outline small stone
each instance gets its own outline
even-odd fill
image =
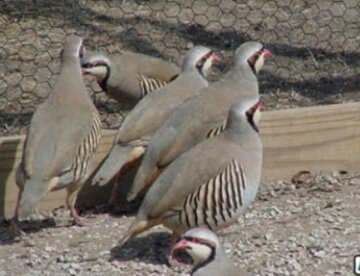
[[[52,252],[55,251],[54,247],[48,246],[47,246],[43,249],[48,252]]]
[[[81,266],[79,264],[75,263],[71,263],[70,266],[71,268],[77,270],[81,270]]]
[[[325,251],[321,250],[320,251],[316,251],[312,254],[315,256],[319,258],[324,258],[326,254]]]
[[[360,185],[360,178],[353,178],[355,179],[351,179],[349,183],[351,185]]]
[[[332,176],[330,175],[325,175],[324,177],[324,181],[325,180],[331,184],[337,184],[338,182],[338,180]]]
[[[190,49],[194,47],[194,44],[192,42],[188,42],[186,45],[186,49]]]
[[[49,259],[50,257],[51,256],[47,253],[43,253],[42,256],[43,259]]]
[[[290,265],[291,265],[293,269],[297,271],[301,271],[302,269],[301,265],[299,263],[296,259],[293,259],[288,262],[289,264]]]
[[[57,262],[64,263],[65,261],[65,257],[61,255],[57,258]]]

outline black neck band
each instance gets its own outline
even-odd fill
[[[104,78],[100,83],[99,81],[99,84],[102,89],[102,90],[106,91],[107,89],[107,83],[110,76],[111,70],[110,66],[107,64],[105,64],[101,65],[106,67],[106,74]]]
[[[259,133],[259,130],[254,121],[253,118],[254,113],[248,114],[250,113],[246,113],[248,123],[249,123],[254,130],[258,133]]]
[[[254,63],[253,63],[249,61],[248,62],[249,66],[251,69],[254,75],[257,76],[257,73],[255,68],[255,64],[257,60],[257,58]]]

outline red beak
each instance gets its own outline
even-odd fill
[[[272,52],[270,50],[266,49],[264,49],[263,52],[264,58],[269,58],[273,56]]]
[[[256,108],[261,111],[264,111],[265,110],[265,106],[264,103],[260,102],[259,101]]]
[[[174,252],[176,252],[178,250],[184,250],[190,248],[189,242],[183,239],[182,239],[176,243],[171,249],[171,251],[170,255],[172,256]]]
[[[212,55],[212,63],[216,65],[220,64],[222,60],[222,57],[221,56],[214,53]]]

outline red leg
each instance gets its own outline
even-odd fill
[[[111,197],[109,201],[109,203],[112,207],[116,214],[117,213],[129,213],[133,210],[131,205],[126,199],[123,192],[120,192],[123,183],[121,183],[122,179],[123,176],[128,172],[130,167],[123,167],[119,172],[116,177],[112,191]]]
[[[18,208],[22,192],[20,188],[19,191],[17,198],[17,201],[14,213],[14,217],[12,218],[10,223],[11,227],[11,228],[13,232],[16,236],[20,236],[21,237],[26,236],[26,233],[22,230],[18,224]]]
[[[121,184],[120,186],[120,181],[124,174],[125,174],[126,169],[124,166],[118,173],[116,176],[115,181],[113,186],[111,195],[110,199],[108,203],[111,205],[114,205],[116,201],[117,197],[120,192]]]
[[[83,226],[85,225],[78,213],[75,207],[76,199],[79,191],[79,187],[77,186],[72,186],[67,189],[66,205],[67,207],[70,211],[70,215],[73,220],[73,223],[77,226]]]
[[[125,184],[120,182],[124,182],[123,177],[134,168],[135,168],[140,164],[141,158],[134,158],[134,159],[125,164],[120,170],[117,175],[112,190],[111,199],[110,197],[109,204],[114,207],[115,212],[126,213],[132,212],[134,207],[126,200],[126,191],[130,187],[124,187],[125,189],[120,194],[120,189],[124,186],[121,186]]]

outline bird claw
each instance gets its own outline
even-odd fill
[[[86,225],[81,217],[80,217],[75,209],[76,208],[71,208],[70,211],[70,216],[71,216],[73,220],[73,224],[77,226],[82,227]]]
[[[12,218],[10,223],[11,231],[14,235],[18,237],[23,238],[26,236],[26,233],[22,230],[18,224],[18,221],[14,218]]]

